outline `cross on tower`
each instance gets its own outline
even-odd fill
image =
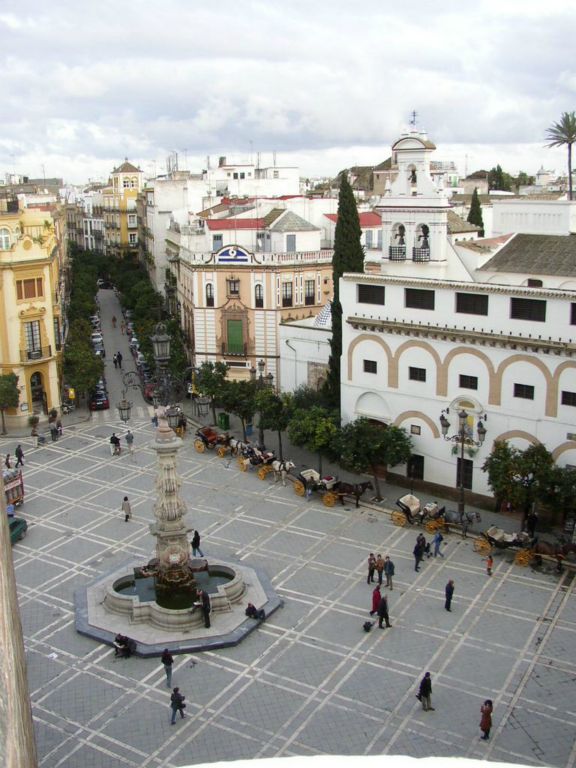
[[[409,123],[411,126],[416,127],[417,113],[414,109],[411,113],[411,117]]]

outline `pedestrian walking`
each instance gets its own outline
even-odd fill
[[[172,668],[174,660],[173,657],[167,648],[165,648],[161,657],[161,663],[163,664],[165,673],[166,675],[167,687],[171,688],[172,676]]]
[[[49,426],[51,435],[51,438],[52,442],[56,442],[58,438],[58,428],[55,422],[51,422]]]
[[[125,322],[123,320],[121,323],[121,332],[123,336],[125,334],[126,326]]]
[[[369,584],[374,582],[374,575],[376,563],[376,558],[374,553],[370,553],[368,559],[368,570],[367,583]]]
[[[379,628],[390,628],[391,626],[389,619],[388,602],[386,595],[382,595],[377,611],[379,619],[379,623],[378,624]],[[383,626],[383,622],[385,622],[385,627]]]
[[[7,469],[11,469],[12,468],[11,461],[11,457],[9,453],[7,453],[5,459],[4,464]]]
[[[186,706],[185,701],[185,696],[181,695],[179,687],[175,687],[171,695],[170,704],[172,712],[171,725],[175,724],[177,711],[179,712],[182,719],[185,717],[184,710]]]
[[[57,418],[56,423],[56,428],[58,433],[58,437],[62,437],[63,433],[63,427],[62,422],[60,418]]]
[[[119,370],[120,369],[122,369],[122,363],[123,357],[120,351],[119,350],[116,354],[117,362]]]
[[[418,572],[420,564],[423,558],[424,549],[423,549],[420,537],[418,537],[413,552],[414,557],[415,561],[415,571]]]
[[[372,596],[372,609],[369,614],[372,616],[377,613],[381,598],[382,597],[381,592],[381,588],[379,584],[377,584],[373,591]]]
[[[203,553],[200,547],[200,535],[198,531],[194,529],[194,532],[191,544],[193,553],[193,556],[197,556],[204,557]]]
[[[121,505],[121,509],[125,517],[125,522],[127,522],[131,519],[132,515],[131,506],[129,500],[127,496],[125,496]]]
[[[483,733],[482,740],[489,740],[490,731],[492,726],[492,722],[493,704],[492,700],[486,700],[481,707],[481,715],[480,728]]]
[[[422,556],[426,555],[429,559],[432,555],[430,549],[430,545],[427,541],[423,533],[420,533],[417,538],[420,543],[422,547]]]
[[[114,368],[117,369],[118,367],[118,362],[117,353],[114,353],[112,360],[113,360]]]
[[[375,568],[378,575],[378,584],[382,586],[384,566],[384,561],[381,555],[382,554],[378,554],[376,559]]]
[[[490,552],[486,558],[485,557],[486,565],[486,571],[488,576],[491,576],[494,562],[493,556]]]
[[[451,606],[454,590],[454,580],[449,580],[445,588],[445,609],[450,612],[451,610]]]
[[[154,409],[153,415],[151,418],[151,422],[153,427],[156,428],[158,427],[158,416],[157,411],[158,410]]]
[[[24,453],[21,444],[18,444],[15,450],[15,456],[17,460],[15,466],[17,468],[20,466],[24,466]]]
[[[537,523],[538,521],[538,515],[533,509],[528,515],[526,519],[526,529],[532,539],[535,537]]]
[[[441,532],[437,531],[433,539],[434,550],[433,554],[435,558],[439,556],[443,558],[444,556],[441,550],[441,546],[444,538]]]
[[[431,703],[432,687],[430,672],[426,672],[424,677],[420,683],[419,692],[416,697],[421,701],[423,710],[426,711],[435,710]]]
[[[395,567],[389,556],[386,556],[384,562],[384,573],[386,577],[386,587],[393,591],[393,577],[395,573]]]
[[[133,433],[129,430],[128,430],[125,436],[125,440],[127,444],[128,449],[131,455],[133,452],[133,447],[134,437]]]
[[[121,451],[120,443],[120,439],[113,433],[110,439],[110,447],[112,455],[120,455]]]
[[[113,328],[116,328],[117,320],[116,316],[114,314],[112,317],[112,324]]]

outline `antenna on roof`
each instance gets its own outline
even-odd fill
[[[411,116],[409,122],[410,125],[415,128],[416,126],[417,117],[417,113],[414,109],[411,113]]]

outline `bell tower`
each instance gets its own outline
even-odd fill
[[[385,192],[375,209],[382,217],[382,259],[392,261],[410,261],[423,264],[431,262],[445,261],[447,257],[447,223],[449,204],[448,199],[433,182],[430,171],[430,158],[436,147],[423,132],[413,128],[398,139],[392,146],[392,161],[390,175]]]

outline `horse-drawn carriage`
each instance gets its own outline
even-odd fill
[[[322,500],[325,505],[331,507],[340,499],[341,504],[344,505],[344,497],[351,496],[355,499],[357,508],[359,505],[359,499],[367,489],[373,489],[372,481],[365,481],[361,483],[348,483],[340,480],[336,476],[328,476],[322,477],[314,468],[301,471],[294,484],[294,490],[298,495],[303,496],[309,491],[319,492],[322,496]]]
[[[401,511],[392,511],[392,522],[397,525],[402,526],[409,524],[422,524],[429,533],[434,533],[439,530],[447,530],[451,528],[456,528],[465,536],[474,522],[481,522],[481,515],[477,512],[460,512],[453,510],[448,510],[444,507],[439,507],[436,501],[423,504],[414,494],[407,494],[397,499],[396,504]]]
[[[501,551],[509,549],[517,550],[514,556],[514,563],[523,566],[531,564],[535,566],[541,566],[544,559],[555,563],[557,572],[561,572],[564,564],[573,566],[573,560],[569,563],[564,560],[576,552],[576,544],[560,539],[555,542],[546,541],[531,537],[529,533],[525,532],[508,533],[496,526],[492,526],[481,534],[474,544],[474,550],[485,556],[494,550]]]
[[[200,453],[204,452],[208,449],[213,449],[219,446],[224,446],[228,444],[231,439],[228,433],[219,433],[212,427],[206,426],[196,430],[194,444],[195,450]]]

